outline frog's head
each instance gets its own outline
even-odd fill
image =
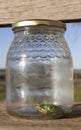
[[[38,111],[45,114],[46,112],[47,114],[47,108],[45,104],[37,104],[35,107]]]

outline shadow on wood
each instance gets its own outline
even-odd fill
[[[63,118],[72,118],[81,117],[81,103],[76,103],[78,104],[75,104],[72,110],[72,112],[65,117]]]

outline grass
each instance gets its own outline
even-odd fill
[[[74,89],[74,96],[75,102],[81,102],[81,86],[75,86]]]
[[[75,83],[74,92],[74,98],[75,102],[81,102],[81,70],[74,70],[74,85]],[[5,87],[6,89],[5,85],[6,87],[5,78],[5,70],[0,69],[0,100],[4,99],[6,94],[5,91]],[[34,81],[34,85],[36,85],[35,79]],[[30,82],[29,80],[28,82]],[[43,80],[43,82],[44,82],[44,81]],[[46,82],[46,81],[45,80],[45,82]],[[48,85],[48,82],[47,83]]]
[[[5,88],[6,84],[5,86],[5,81],[1,81],[0,79],[0,100],[6,99],[5,98],[5,94],[6,96],[5,92]]]
[[[75,102],[81,102],[81,86],[75,86],[74,89],[74,98]],[[0,100],[4,99],[6,94],[5,91],[5,85],[6,87],[5,82],[4,80],[0,80]]]

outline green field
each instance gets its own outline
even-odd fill
[[[75,86],[74,89],[74,94],[75,102],[81,102],[81,86]]]
[[[81,70],[77,70],[79,71],[75,70],[74,79],[74,96],[75,102],[81,102]],[[6,86],[5,79],[5,70],[0,70],[0,100],[5,99],[6,92],[5,91]]]
[[[5,92],[5,88],[6,84],[5,86],[5,81],[0,81],[0,100],[5,99],[5,94],[6,96]]]
[[[75,102],[81,102],[81,86],[75,86],[74,89],[74,94]],[[6,86],[4,81],[0,81],[0,100],[4,99],[5,97],[5,92],[6,94],[5,90],[5,86]]]

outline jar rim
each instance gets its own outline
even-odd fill
[[[13,30],[17,28],[31,26],[50,26],[64,28],[66,31],[66,26],[64,22],[60,21],[53,20],[39,19],[28,19],[30,20],[25,20],[16,22],[12,24],[12,30]]]

